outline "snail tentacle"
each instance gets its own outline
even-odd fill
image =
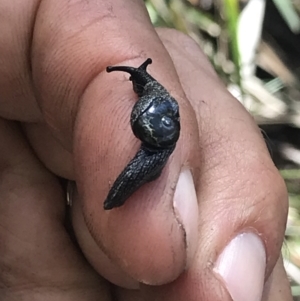
[[[108,66],[105,70],[109,73],[115,71],[121,71],[129,73],[131,75],[129,79],[133,84],[133,89],[136,94],[140,97],[144,95],[146,86],[151,83],[156,85],[163,89],[164,89],[151,75],[147,73],[146,69],[148,65],[152,63],[152,61],[149,57],[142,65],[137,68],[126,66]]]

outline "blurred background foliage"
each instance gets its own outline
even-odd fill
[[[241,102],[254,117],[261,129],[273,159],[286,182],[289,193],[290,206],[283,254],[286,270],[290,280],[294,300],[300,301],[300,130],[300,0],[145,0],[152,21],[155,26],[176,28],[192,37],[201,47],[208,57],[229,91]]]

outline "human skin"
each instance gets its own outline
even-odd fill
[[[248,113],[225,89],[198,46],[189,37],[172,30],[161,29],[154,31],[142,1],[135,0],[93,1],[17,1],[2,0],[0,7],[0,137],[1,144],[0,151],[0,300],[90,300],[194,300],[232,300],[258,300],[263,289],[263,300],[292,300],[287,279],[280,256],[287,214],[287,196],[284,184],[271,160],[259,130]],[[130,112],[136,97],[127,76],[121,73],[107,74],[104,69],[109,65],[139,66],[148,56],[154,60],[148,71],[179,101],[182,131],[176,148],[160,178],[144,186],[129,199],[123,207],[108,212],[103,210],[103,202],[113,181],[136,152],[141,143],[133,136],[129,123]],[[57,176],[76,181],[77,187],[71,186],[73,202],[70,214],[77,244],[65,227],[66,198]],[[234,260],[228,271],[228,253],[232,246],[240,246],[239,262]],[[257,279],[264,283],[264,290]]]

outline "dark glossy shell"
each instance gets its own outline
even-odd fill
[[[175,145],[179,137],[180,130],[179,109],[177,102],[170,96],[166,97],[154,96],[149,100],[149,96],[145,95],[139,100],[142,102],[147,102],[148,106],[143,111],[139,110],[140,106],[138,102],[135,105],[132,112],[131,121],[132,130],[136,137],[140,139],[147,146],[151,148],[163,148]]]

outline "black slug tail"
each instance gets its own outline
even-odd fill
[[[160,174],[166,163],[169,157],[173,151],[175,147],[163,149],[159,149],[155,151],[151,151],[142,145],[140,149],[135,156],[126,167],[118,177],[110,190],[106,199],[104,203],[104,209],[107,210],[122,206],[129,197],[144,184],[151,181],[156,179]]]
[[[120,71],[126,72],[130,74],[131,75],[130,80],[132,81],[133,85],[134,92],[139,96],[143,95],[145,85],[150,82],[156,81],[146,70],[147,66],[152,63],[152,59],[148,58],[144,63],[137,68],[126,66],[108,66],[106,69],[107,72]]]

